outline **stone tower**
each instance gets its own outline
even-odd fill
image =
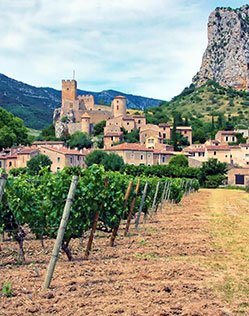
[[[71,115],[73,115],[73,111],[77,110],[78,105],[77,98],[77,81],[75,80],[62,80],[62,96],[61,117]]]
[[[112,113],[113,117],[123,116],[124,118],[126,115],[126,97],[122,96],[116,96],[112,102]]]
[[[77,97],[77,81],[75,80],[62,80],[62,103],[66,100],[71,101],[75,101]]]
[[[90,116],[86,113],[84,113],[81,117],[81,131],[88,134],[90,133]]]

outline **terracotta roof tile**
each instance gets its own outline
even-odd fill
[[[107,151],[124,151],[122,150],[131,151],[146,151],[153,152],[153,149],[146,148],[145,146],[139,143],[124,143],[117,145],[110,148],[104,149]]]

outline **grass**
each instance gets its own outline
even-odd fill
[[[203,264],[211,270],[215,276],[213,280],[211,280],[210,285],[218,296],[228,303],[237,303],[238,309],[236,312],[242,314],[249,311],[249,276],[248,272],[249,262],[249,194],[241,191],[231,191],[220,199],[220,203],[216,204],[216,199],[217,195],[223,195],[224,190],[217,190],[212,199],[212,203],[207,210],[212,212],[208,214],[210,221],[210,234],[212,238],[212,247],[216,250],[214,255],[208,257],[203,260]]]

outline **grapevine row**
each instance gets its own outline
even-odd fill
[[[95,218],[96,213],[98,213],[98,228],[108,232],[118,229],[120,221],[127,218],[132,200],[135,201],[133,215],[138,211],[141,204],[143,189],[147,182],[147,191],[142,210],[146,215],[152,207],[154,212],[158,207],[164,198],[175,203],[180,203],[183,195],[194,190],[198,190],[199,184],[197,180],[193,179],[183,179],[134,177],[114,172],[106,172],[102,166],[93,165],[92,167],[81,171],[66,231],[64,237],[62,247],[70,261],[72,258],[69,248],[69,244],[72,238],[81,238],[83,234],[91,229]],[[57,233],[68,191],[72,177],[69,170],[64,170],[56,174],[45,172],[38,176],[32,176],[24,174],[16,177],[10,176],[7,181],[4,194],[0,208],[0,228],[1,232],[10,231],[14,239],[19,243],[21,256],[23,253],[23,243],[25,235],[23,228],[26,224],[36,238],[42,240],[45,238],[55,238]],[[132,180],[132,187],[126,205],[124,205],[124,198],[128,185]],[[135,193],[138,180],[140,182],[138,194]]]

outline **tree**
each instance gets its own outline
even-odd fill
[[[16,117],[12,114],[2,108],[0,108],[0,149],[13,146],[13,145],[17,145],[21,144],[25,145],[29,143],[28,138],[28,132],[21,119]]]
[[[103,165],[104,165],[105,170],[119,171],[124,165],[124,161],[123,158],[118,155],[114,153],[111,153],[104,157],[104,158],[101,163]]]
[[[76,132],[70,136],[68,143],[68,144],[70,148],[74,148],[77,147],[78,149],[87,148],[91,148],[92,144],[92,142],[88,134],[78,131]]]
[[[220,162],[216,159],[212,158],[205,162],[203,163],[201,168],[200,169],[201,173],[200,174],[200,184],[206,187],[217,187],[222,184],[226,177],[225,175],[227,171],[227,164],[225,163]]]
[[[111,153],[109,154],[101,150],[96,150],[91,153],[87,155],[85,161],[88,167],[89,167],[94,164],[96,164],[103,165],[105,168],[105,170],[110,170],[117,171],[121,169],[123,167],[124,163],[123,158],[114,153]]]
[[[37,138],[37,140],[46,140],[48,141],[57,140],[56,136],[55,135],[55,129],[53,124],[50,125],[42,130],[40,134]]]
[[[89,167],[94,164],[101,164],[102,160],[108,155],[107,153],[101,150],[94,150],[94,151],[87,155],[85,161],[87,166]]]
[[[94,126],[93,131],[93,135],[96,136],[100,135],[104,133],[104,128],[106,125],[106,120],[105,122],[104,120],[100,122],[95,125]]]
[[[178,155],[177,155],[171,158],[169,162],[169,165],[173,166],[184,167],[188,167],[188,160],[186,156],[180,154]]]
[[[49,171],[52,164],[52,162],[48,156],[41,154],[39,154],[29,160],[27,163],[27,170],[29,174],[34,175],[39,174],[39,173],[43,168],[48,167]]]

